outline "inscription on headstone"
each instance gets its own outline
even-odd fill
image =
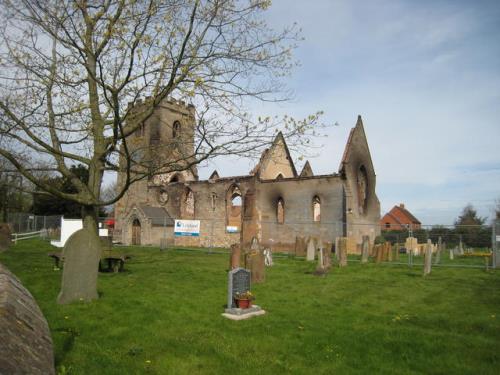
[[[251,280],[251,272],[248,270],[242,268],[238,268],[233,270],[228,273],[228,292],[227,307],[232,308],[236,307],[235,301],[234,299],[237,293],[243,293],[250,290]]]

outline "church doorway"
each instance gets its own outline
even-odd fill
[[[141,245],[141,224],[139,220],[135,218],[132,224],[132,245]]]

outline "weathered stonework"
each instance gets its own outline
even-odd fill
[[[54,367],[53,346],[49,328],[46,320],[33,297],[15,276],[0,263],[0,374],[32,374],[49,375],[55,373]]]
[[[12,242],[11,239],[11,231],[9,225],[6,223],[0,223],[0,252],[7,250],[10,246]]]
[[[198,181],[197,171],[193,168],[174,174],[156,176],[148,180],[142,180],[134,184],[116,206],[115,211],[116,223],[114,239],[130,245],[139,238],[142,245],[159,245],[164,237],[177,246],[229,247],[235,243],[240,243],[243,248],[248,247],[253,237],[257,238],[263,247],[299,255],[305,253],[300,238],[312,237],[334,244],[337,237],[350,237],[353,244],[351,252],[361,252],[362,235],[369,236],[371,244],[379,233],[380,204],[375,192],[376,179],[361,118],[359,117],[356,125],[351,132],[338,173],[315,176],[308,162],[298,175],[283,136],[278,134],[272,146],[262,154],[260,161],[249,174],[244,176],[220,177],[218,172],[214,171],[208,180]],[[173,147],[181,148],[186,153],[192,152],[193,143],[194,111],[192,107],[170,102],[163,107],[158,115],[147,122],[144,131],[137,138],[135,146],[131,145],[131,153],[148,155],[150,148],[155,150],[157,159],[171,160]],[[201,220],[200,237],[173,237],[173,219],[192,219]],[[183,142],[177,146],[172,131],[176,122],[180,122]],[[170,220],[152,217],[152,208],[163,208]],[[157,138],[151,138],[152,129],[156,129]],[[118,182],[122,184],[124,176],[120,176]]]

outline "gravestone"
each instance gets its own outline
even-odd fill
[[[375,255],[376,259],[376,263],[380,263],[382,261],[383,257],[383,244],[378,244],[374,246]]]
[[[307,255],[306,260],[309,261],[314,261],[315,257],[315,252],[316,250],[314,237],[311,236],[308,241],[307,248]]]
[[[392,246],[390,242],[386,242],[386,260],[390,262],[392,262],[393,258],[392,250]]]
[[[63,270],[61,290],[57,300],[58,304],[64,304],[80,300],[89,301],[98,298],[97,289],[97,281],[98,267],[101,256],[101,246],[99,238],[86,229],[80,229],[71,235],[64,246],[63,255],[65,261]]]
[[[394,246],[394,259],[395,261],[399,261],[399,245],[397,242]]]
[[[442,247],[442,239],[440,236],[438,239],[437,250],[435,256],[435,264],[439,264],[440,262]]]
[[[33,297],[17,278],[0,263],[0,374],[21,374],[50,375],[55,374],[52,338],[47,322]]]
[[[322,275],[328,272],[331,267],[331,252],[329,248],[328,247],[324,247],[321,241],[320,241],[318,245],[318,264],[315,273],[317,275]]]
[[[232,270],[240,267],[241,255],[241,247],[239,243],[237,243],[230,246],[230,259],[229,270]]]
[[[265,280],[265,258],[263,252],[259,249],[255,250],[251,250],[245,254],[245,267],[251,271],[251,277],[252,283],[263,283]]]
[[[2,252],[8,249],[12,243],[11,238],[11,233],[9,225],[6,223],[0,223],[0,252]]]
[[[264,256],[265,260],[265,266],[273,266],[273,263],[272,252],[270,248],[265,248],[263,251]]]
[[[251,285],[251,273],[249,270],[241,268],[237,268],[228,272],[228,285],[227,308],[236,308],[235,297],[237,293],[244,293],[250,291]]]
[[[451,249],[449,251],[449,258],[450,260],[454,260],[454,251],[455,250]]]
[[[361,260],[361,263],[366,263],[368,262],[369,254],[369,236],[365,235],[362,238]]]
[[[339,267],[343,267],[347,266],[347,238],[345,237],[340,237],[338,241],[338,249],[337,249],[339,253],[338,260],[339,258]]]
[[[295,256],[306,256],[306,251],[307,247],[306,244],[306,240],[305,238],[300,236],[296,236],[295,247]]]
[[[424,276],[429,274],[431,273],[432,257],[432,243],[430,239],[428,239],[427,242],[425,250],[424,265]]]

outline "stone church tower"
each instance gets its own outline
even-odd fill
[[[168,199],[166,192],[153,189],[174,182],[198,181],[198,175],[196,165],[186,170],[185,167],[194,157],[195,107],[180,101],[169,99],[163,101],[155,111],[127,141],[129,154],[140,174],[148,176],[133,183],[123,197],[115,204],[115,218],[123,218],[129,215],[131,207],[150,207],[151,194],[157,194],[160,202]],[[140,113],[144,108],[145,103],[139,101],[131,110],[131,121],[134,121],[133,113]],[[119,173],[117,182],[118,188],[123,185],[126,177],[125,173]],[[122,170],[126,167],[126,158],[122,151],[119,163]],[[163,168],[167,163],[173,171],[168,173],[155,174]],[[115,229],[119,232],[127,229],[123,227],[123,220],[118,220]],[[127,238],[132,242],[141,243],[140,236],[130,239],[132,233],[126,233]],[[152,210],[151,214],[166,217],[165,213]],[[132,178],[137,178],[139,174],[131,173]],[[135,228],[136,234],[145,229]],[[140,220],[136,220],[136,227],[140,227]],[[176,167],[180,171],[175,171]]]

